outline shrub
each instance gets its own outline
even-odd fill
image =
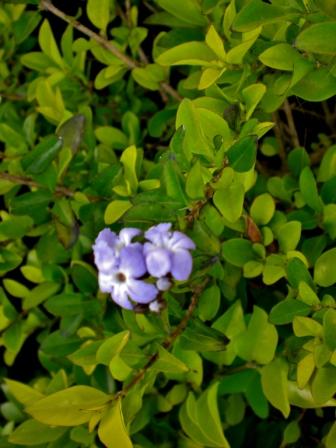
[[[335,404],[336,382],[336,245],[336,187],[335,104],[331,101],[336,92],[336,17],[334,1],[302,0],[162,0],[134,1],[94,0],[72,2],[43,0],[2,0],[0,7],[0,140],[3,148],[0,178],[2,201],[0,232],[0,267],[3,279],[0,297],[2,404],[0,448],[16,446],[116,448],[285,447],[336,446]],[[107,293],[99,291],[92,246],[102,228],[117,232],[128,227],[144,230],[161,223],[172,223],[172,229],[186,233],[195,244],[192,275],[186,280],[171,279],[171,288],[159,294],[159,307],[137,306],[135,310],[120,309]]]

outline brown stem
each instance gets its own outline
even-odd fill
[[[274,131],[276,139],[278,143],[279,149],[279,157],[280,157],[283,164],[284,165],[286,165],[286,162],[287,158],[284,143],[283,135],[280,121],[277,113],[275,111],[272,115],[273,120],[275,125],[274,126]]]
[[[67,15],[62,11],[53,5],[50,0],[40,0],[40,8],[49,12],[53,14],[58,17],[72,26],[76,29],[95,41],[104,48],[115,56],[127,66],[128,68],[133,69],[139,66],[139,63],[123,53],[112,43],[105,38],[96,33],[88,28],[72,17]],[[178,93],[173,87],[168,84],[163,82],[161,85],[161,89],[165,92],[172,96],[175,100],[181,100],[181,97]]]
[[[40,184],[29,177],[14,175],[8,173],[0,172],[0,179],[7,180],[17,185],[24,185],[35,188],[42,189],[48,189],[45,186]],[[55,194],[68,197],[73,197],[76,192],[68,188],[58,184],[55,188]],[[91,195],[87,195],[88,199],[94,202],[95,201],[103,200],[108,199],[103,197]]]
[[[162,344],[165,349],[170,349],[175,340],[182,334],[186,327],[197,305],[199,297],[209,280],[207,277],[201,284],[194,288],[193,293],[190,304],[183,318],[182,319],[173,331],[165,340]],[[155,352],[149,359],[143,368],[138,371],[124,389],[117,393],[113,398],[113,400],[125,397],[130,390],[143,379],[146,373],[153,364],[157,361],[159,357],[159,353]]]
[[[300,144],[297,132],[294,121],[291,107],[287,99],[286,98],[283,105],[283,109],[285,113],[288,125],[289,134],[292,142],[293,147],[298,147],[301,145]]]

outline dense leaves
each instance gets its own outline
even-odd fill
[[[243,447],[336,446],[335,408],[336,380],[336,185],[335,106],[332,99],[336,92],[336,1],[258,0],[152,0],[148,1],[78,0],[73,2],[42,0],[3,0],[0,5],[0,137],[1,153],[0,182],[1,205],[0,216],[0,326],[1,366],[0,447],[38,446],[42,448],[115,447],[160,448]],[[91,246],[105,226],[118,234],[123,227],[146,229],[164,221],[190,237],[195,243],[191,279],[172,282],[169,291],[160,291],[154,312],[139,303],[134,310],[122,310],[100,289]]]

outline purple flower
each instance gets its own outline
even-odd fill
[[[112,268],[118,266],[121,249],[127,246],[141,246],[140,243],[131,243],[132,239],[140,234],[140,230],[133,228],[126,228],[121,231],[118,236],[108,228],[106,228],[99,233],[97,238],[93,247],[95,263],[99,271],[108,271]]]
[[[146,304],[151,302],[156,298],[158,291],[155,286],[139,279],[147,272],[143,252],[143,246],[139,243],[131,243],[132,238],[141,232],[136,229],[127,228],[122,230],[118,236],[113,232],[108,229],[104,229],[97,237],[94,247],[95,262],[99,271],[98,279],[101,292],[110,293],[113,300],[120,306],[127,309],[134,309],[134,303]]]
[[[145,237],[151,242],[144,243],[144,253],[148,272],[154,277],[159,278],[164,277],[169,273],[177,280],[186,280],[190,276],[192,269],[192,258],[189,251],[195,248],[195,244],[191,239],[181,232],[177,231],[170,231],[171,223],[163,223],[152,227],[145,233]]]

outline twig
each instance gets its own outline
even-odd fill
[[[276,139],[278,143],[279,149],[279,155],[281,159],[283,165],[286,165],[287,161],[287,159],[283,138],[281,126],[278,116],[278,115],[275,111],[272,115],[273,120],[275,125],[274,126],[274,131]]]
[[[100,45],[111,53],[124,63],[128,68],[133,69],[139,66],[139,63],[123,53],[112,43],[105,38],[96,33],[88,28],[77,20],[72,17],[67,15],[62,11],[53,5],[50,0],[40,0],[40,8],[49,12],[53,14],[69,24],[82,33],[94,40]],[[178,93],[173,87],[168,84],[164,82],[160,84],[162,90],[170,95],[175,99],[179,101],[181,100],[181,96]]]
[[[0,179],[8,180],[14,184],[19,185],[25,185],[34,188],[48,190],[47,187],[39,183],[28,177],[23,176],[13,175],[8,173],[0,172]],[[56,194],[68,197],[73,197],[76,192],[66,187],[58,184],[55,188],[55,192]],[[108,199],[100,196],[90,195],[86,194],[87,198],[93,202]]]
[[[286,98],[283,105],[283,109],[285,113],[288,125],[289,134],[291,138],[292,143],[294,147],[299,147],[300,145],[299,139],[298,136],[293,117],[291,107],[287,99]]]
[[[182,334],[186,327],[197,305],[199,297],[209,280],[207,277],[203,282],[194,289],[190,304],[184,316],[180,322],[176,327],[172,333],[168,336],[162,344],[163,347],[168,350],[172,345],[177,338]],[[143,379],[146,373],[153,365],[159,358],[159,353],[155,352],[149,359],[143,368],[138,371],[124,389],[123,389],[114,396],[113,399],[114,400],[125,397],[130,390]]]

